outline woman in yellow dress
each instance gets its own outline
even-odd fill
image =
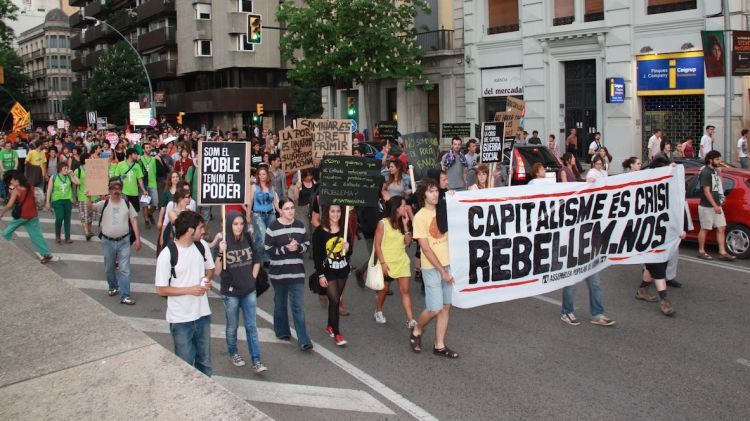
[[[381,265],[385,279],[385,288],[377,292],[376,299],[376,310],[374,317],[376,322],[382,324],[387,323],[382,311],[386,297],[391,285],[392,280],[397,280],[401,296],[401,303],[406,314],[407,326],[410,329],[417,325],[413,317],[409,286],[411,275],[410,259],[406,252],[406,247],[412,243],[411,222],[405,199],[401,196],[392,196],[388,201],[385,208],[385,216],[378,224],[375,234],[374,244],[376,256]]]

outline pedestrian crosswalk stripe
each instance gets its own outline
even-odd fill
[[[99,255],[76,254],[70,253],[53,253],[53,255],[59,257],[64,262],[69,261],[99,263],[103,264],[103,256]],[[135,257],[131,256],[130,260],[132,265],[156,266],[156,258],[151,258]]]
[[[395,415],[393,411],[366,392],[360,390],[280,383],[219,376],[213,376],[212,379],[241,397],[249,401],[327,409],[351,411]]]
[[[120,317],[134,328],[143,332],[170,334],[169,325],[164,319],[158,319],[120,316]],[[289,344],[289,342],[277,339],[273,330],[268,328],[258,328],[258,334],[260,342],[269,343],[276,343]],[[226,339],[226,325],[211,323],[211,338],[216,339]],[[240,327],[237,332],[237,339],[243,341],[247,341],[246,333],[243,327]]]
[[[70,279],[66,278],[65,281],[71,285],[79,289],[85,289],[100,290],[104,291],[108,290],[108,285],[106,280],[80,279]],[[131,282],[131,292],[136,293],[156,293],[154,284],[141,283]],[[208,293],[210,298],[219,298],[219,296],[211,289]]]
[[[55,219],[51,218],[45,218],[39,217],[38,219],[40,223],[53,224],[55,223]],[[76,219],[71,219],[71,224],[80,226],[81,224],[80,220]],[[13,220],[13,218],[7,216],[2,218],[3,220],[4,221],[9,222]]]

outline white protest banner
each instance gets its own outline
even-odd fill
[[[280,155],[283,171],[287,173],[313,167],[313,154],[312,135],[310,129],[306,128],[300,129],[289,129],[279,131],[280,145]]]
[[[599,179],[594,183],[564,183],[518,186],[460,192],[447,197],[451,270],[455,280],[453,288],[453,305],[465,308],[544,294],[574,284],[611,265],[664,262],[679,244],[683,225],[685,196],[684,167],[679,166],[633,172]]]
[[[151,108],[141,108],[141,104],[138,102],[129,102],[129,125],[134,126],[148,126],[151,119]]]
[[[250,151],[249,142],[200,141],[198,150],[200,162],[198,177],[199,182],[198,205],[213,205],[242,204],[246,203],[246,193],[250,185]]]
[[[313,141],[313,157],[321,160],[324,155],[351,155],[353,146],[352,135],[352,120],[348,119],[311,119],[299,118],[297,121],[297,128],[308,128],[312,131]]]
[[[131,144],[135,144],[140,143],[141,138],[141,134],[139,133],[128,133],[126,136]]]

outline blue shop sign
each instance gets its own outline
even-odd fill
[[[637,61],[637,92],[638,96],[661,95],[692,95],[704,93],[704,63],[703,52],[699,51],[692,52],[648,55],[636,57]]]
[[[623,103],[625,98],[625,85],[624,78],[606,78],[606,103]]]

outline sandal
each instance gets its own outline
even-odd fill
[[[713,260],[713,257],[708,254],[704,252],[699,252],[697,256],[699,258],[705,260]]]
[[[728,254],[720,254],[719,258],[718,259],[722,261],[726,261],[731,262],[736,260],[736,257],[732,255]]]
[[[434,348],[433,347],[433,352],[434,354],[443,356],[449,358],[454,359],[459,357],[459,355],[457,352],[453,351],[446,346],[440,349]]]
[[[412,328],[412,333],[410,333],[410,344],[412,351],[416,353],[420,353],[422,351],[421,346],[421,335],[417,335],[419,336],[413,334],[413,330]]]

